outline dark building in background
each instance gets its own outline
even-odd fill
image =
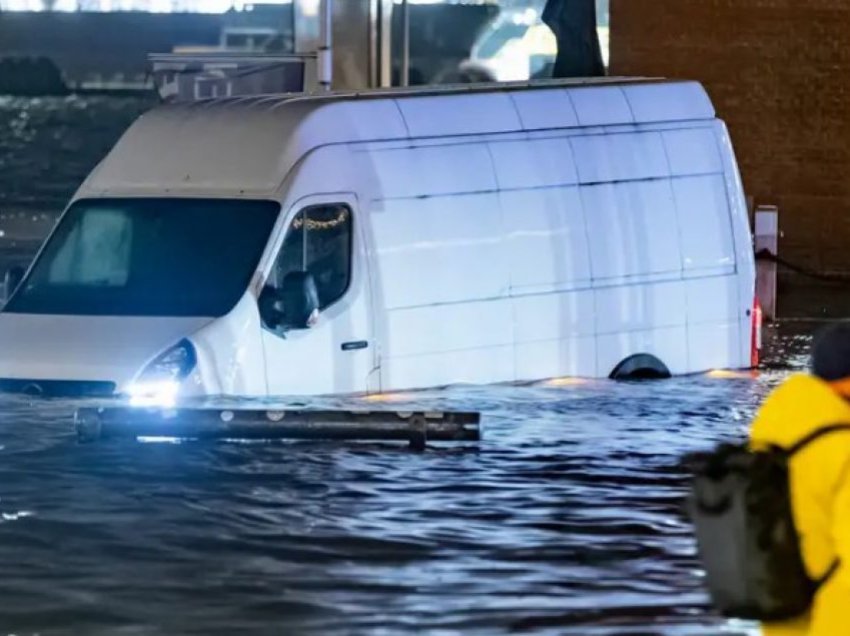
[[[721,3],[702,0],[611,0],[611,73],[700,79],[712,95],[720,116],[728,122],[737,151],[747,194],[757,204],[777,204],[780,208],[780,255],[797,264],[823,272],[850,272],[850,119],[847,115],[850,90],[850,56],[846,37],[850,24],[850,3],[833,0],[729,0]]]

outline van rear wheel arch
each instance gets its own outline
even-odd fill
[[[660,360],[652,354],[641,353],[630,356],[619,363],[610,374],[609,378],[615,380],[647,380],[668,379],[672,375],[666,365]]]

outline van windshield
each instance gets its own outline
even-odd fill
[[[78,201],[65,214],[30,272],[3,311],[15,313],[114,316],[173,316],[218,317],[229,312],[247,289],[280,210],[279,204],[268,201],[185,199],[100,199]]]

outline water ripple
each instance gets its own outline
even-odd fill
[[[683,453],[741,435],[760,398],[785,375],[778,370],[753,378],[717,379],[701,376],[648,384],[584,383],[569,386],[471,387],[410,394],[392,407],[482,409],[485,438],[480,445],[434,448],[418,454],[394,444],[287,443],[77,444],[72,427],[73,404],[4,397],[0,403],[0,627],[8,632],[50,634],[401,633],[491,633],[495,630],[561,634],[674,634],[745,633],[748,627],[725,624],[708,609],[689,525],[681,507],[687,477],[678,460]],[[353,406],[351,400],[315,400],[314,406]]]

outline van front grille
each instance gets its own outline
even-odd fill
[[[115,394],[116,384],[112,382],[96,381],[81,381],[18,379],[0,379],[0,392],[11,393],[21,393],[35,396],[52,397],[109,397]]]

